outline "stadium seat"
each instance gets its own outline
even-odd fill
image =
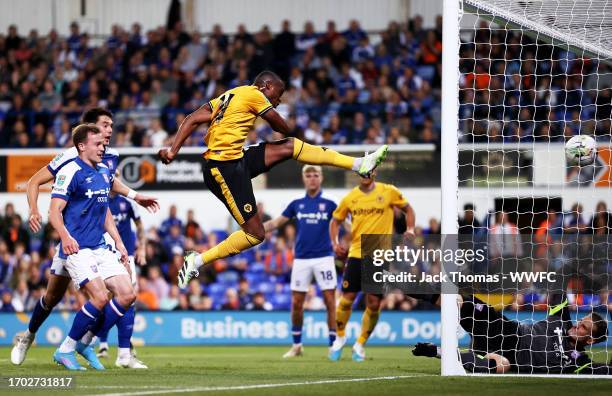
[[[274,307],[274,309],[281,310],[286,310],[290,309],[291,303],[291,296],[283,293],[284,294],[276,294],[273,296],[271,301]]]
[[[217,282],[221,283],[225,285],[233,284],[237,284],[237,283],[239,279],[239,275],[237,272],[233,271],[224,271],[226,272],[219,273],[217,276]]]
[[[275,284],[273,283],[267,282],[263,282],[259,284],[257,288],[258,291],[265,294],[269,294],[274,293],[275,289]]]

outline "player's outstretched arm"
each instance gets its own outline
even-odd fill
[[[270,109],[260,116],[271,126],[274,131],[281,133],[285,135],[290,135],[291,131],[288,125],[282,116],[274,109]]]
[[[129,188],[119,179],[114,179],[112,187],[112,191],[125,197],[132,199],[151,213],[157,212],[160,208],[157,198],[144,195],[133,190]]]
[[[30,229],[34,232],[38,232],[41,228],[42,217],[40,214],[37,204],[40,188],[40,186],[53,180],[53,175],[45,165],[28,180],[27,187],[27,198],[29,209],[29,218],[28,222]]]
[[[202,124],[210,122],[212,117],[212,111],[207,103],[188,115],[183,121],[179,127],[171,147],[159,150],[158,154],[162,162],[165,164],[171,163],[187,138],[196,130],[196,128]]]
[[[115,247],[121,255],[121,261],[128,270],[129,273],[130,271],[128,260],[128,256],[127,251],[123,243],[117,228],[111,212],[109,208],[107,208],[104,225],[105,230],[111,237],[115,243]]]
[[[79,252],[79,246],[77,241],[71,236],[64,223],[62,213],[67,203],[64,199],[58,198],[52,198],[49,211],[49,221],[54,228],[59,234],[61,241],[63,253],[67,255],[73,254]]]
[[[285,224],[290,220],[286,217],[282,215],[281,215],[276,218],[265,222],[264,224],[264,228],[265,232],[271,231],[277,229]]]

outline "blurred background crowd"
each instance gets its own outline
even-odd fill
[[[309,23],[298,28],[283,20],[279,33],[272,33],[268,25],[253,33],[238,25],[235,35],[226,34],[216,25],[208,35],[185,31],[181,23],[144,32],[140,25],[113,26],[110,37],[91,37],[73,22],[68,38],[54,32],[21,32],[13,25],[0,37],[0,148],[70,147],[70,132],[86,107],[103,106],[114,112],[113,147],[157,147],[167,144],[186,115],[229,88],[247,84],[263,69],[275,70],[288,84],[279,111],[287,118],[295,136],[319,144],[439,143],[441,86],[441,16],[432,29],[425,29],[419,15],[404,23],[392,22],[384,32],[365,32],[356,20],[340,27],[330,20],[322,32]],[[462,142],[560,141],[578,132],[610,137],[612,73],[608,66],[567,51],[538,43],[513,31],[492,29],[483,24],[473,37],[462,35],[461,57],[460,128]],[[138,268],[138,308],[151,310],[290,309],[289,277],[296,229],[291,223],[256,248],[206,267],[198,280],[194,280],[184,292],[174,284],[184,251],[205,249],[226,237],[230,227],[205,233],[191,213],[179,220],[174,207],[158,228],[147,229],[146,265]],[[58,236],[48,224],[41,233],[32,234],[9,203],[0,210],[0,311],[29,311],[45,289]],[[549,213],[545,222],[530,230],[548,235],[558,232],[610,233],[612,218],[604,202],[588,220],[577,203],[570,213]],[[460,232],[500,235],[524,232],[502,211],[477,220],[468,204],[460,221]],[[385,309],[411,310],[427,307],[413,299],[395,294],[386,299]],[[246,144],[274,137],[267,124],[257,123]],[[59,307],[68,310],[79,308],[83,297],[72,289]],[[313,288],[307,295],[306,309],[325,309],[319,292]],[[418,227],[417,234],[439,234],[439,220],[431,219],[427,227]],[[203,146],[204,127],[184,144]]]
[[[265,242],[250,250],[203,267],[199,278],[192,280],[187,289],[182,291],[176,285],[177,274],[183,262],[183,253],[188,250],[204,250],[227,236],[231,226],[205,233],[189,210],[186,218],[178,218],[176,207],[172,205],[159,227],[146,230],[146,246],[141,247],[147,264],[137,265],[138,281],[138,309],[146,310],[289,310],[291,298],[289,282],[296,234],[295,225],[291,222],[277,231],[268,233]],[[15,213],[11,203],[5,205],[0,213],[0,312],[18,312],[31,310],[45,290],[48,280],[51,262],[59,236],[48,223],[39,233],[32,233],[19,215]],[[593,217],[587,218],[582,212],[581,205],[575,204],[569,213],[550,212],[545,220],[529,231],[531,242],[550,237],[550,249],[533,261],[532,270],[558,270],[574,259],[568,249],[564,250],[562,242],[555,243],[556,236],[577,234],[609,236],[612,232],[612,215],[602,201]],[[499,246],[499,251],[493,254],[502,257],[519,257],[522,253],[511,238],[526,230],[519,230],[512,216],[502,212],[492,213],[482,220],[475,217],[473,205],[468,204],[459,220],[459,232],[463,234],[487,235],[490,246]],[[546,294],[526,290],[525,294],[505,302],[516,309],[545,309]],[[432,305],[398,294],[391,294],[385,300],[385,310],[431,309]],[[575,304],[612,305],[612,299],[609,304],[606,290],[601,293],[584,294],[577,292],[570,297]],[[72,287],[58,308],[66,310],[78,310],[84,302],[84,297]],[[321,293],[313,285],[306,295],[306,310],[325,310]],[[431,219],[427,227],[416,227],[417,238],[441,233],[438,219]],[[440,271],[440,262],[422,262],[424,269],[431,272]],[[264,221],[271,218],[260,203],[258,213]],[[343,262],[337,259],[337,273],[341,275]],[[396,231],[401,231],[401,221],[396,221]],[[349,235],[345,233],[343,242],[349,244]],[[607,262],[608,269],[612,271],[612,262]]]
[[[438,143],[440,133],[441,39],[442,16],[437,17],[434,29],[424,29],[422,18],[418,15],[403,23],[391,22],[385,31],[366,33],[355,20],[347,26],[338,26],[330,20],[323,31],[317,31],[311,22],[297,28],[285,20],[276,34],[267,26],[251,33],[241,24],[230,37],[217,25],[207,35],[185,31],[180,21],[170,29],[163,27],[144,32],[139,24],[126,27],[115,25],[109,37],[91,37],[73,22],[69,37],[61,37],[55,32],[21,32],[13,25],[0,38],[0,146],[5,147],[62,147],[70,145],[70,131],[85,108],[96,106],[106,107],[115,113],[115,134],[112,146],[161,146],[174,134],[185,115],[230,88],[247,84],[263,69],[273,69],[288,83],[279,111],[289,120],[295,135],[319,144]],[[461,132],[463,141],[505,141],[560,140],[578,132],[610,136],[612,74],[608,66],[561,49],[555,49],[512,31],[497,30],[483,24],[472,37],[463,36],[461,51]],[[272,132],[267,125],[258,124],[249,137],[250,142],[269,138]],[[188,145],[202,145],[203,129],[188,141]]]

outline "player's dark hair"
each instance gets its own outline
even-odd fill
[[[106,116],[112,119],[112,114],[109,110],[99,107],[95,107],[90,109],[89,109],[83,113],[81,120],[82,123],[86,124],[95,124],[101,116]]]
[[[265,70],[258,74],[255,78],[253,85],[260,87],[260,86],[264,85],[266,81],[279,83],[282,84],[283,80],[275,73],[271,71],[267,70]]]
[[[593,312],[590,316],[593,323],[593,327],[591,336],[594,344],[604,341],[607,337],[608,333],[608,324],[606,319],[597,313]]]
[[[86,142],[89,135],[91,134],[95,135],[101,133],[99,128],[95,124],[91,123],[87,123],[85,124],[81,124],[74,128],[72,132],[72,137],[73,145],[78,148],[78,144]]]

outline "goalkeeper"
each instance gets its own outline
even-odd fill
[[[466,371],[476,373],[503,373],[510,372],[526,374],[535,373],[560,374],[584,374],[607,375],[612,374],[612,367],[602,363],[593,362],[585,351],[585,347],[607,340],[607,321],[600,315],[594,312],[585,316],[574,325],[570,317],[567,299],[557,304],[551,304],[546,319],[528,324],[509,319],[476,297],[471,296],[466,298],[460,298],[460,325],[472,336],[471,349],[460,354],[463,366]],[[440,357],[440,350],[436,345],[429,343],[418,343],[412,353],[417,356]],[[438,296],[430,295],[428,300],[439,301]],[[424,296],[413,296],[420,298]]]

